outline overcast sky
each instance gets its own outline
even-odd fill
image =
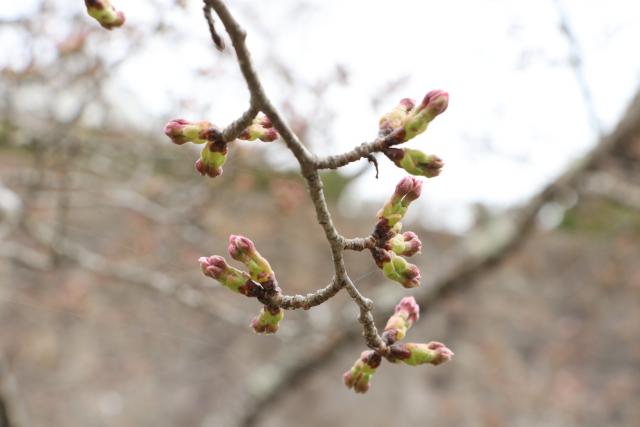
[[[320,0],[297,2],[261,0],[248,12],[238,8],[238,17],[249,31],[248,43],[258,64],[265,70],[264,79],[268,92],[277,103],[288,101],[298,113],[321,118],[330,111],[335,113],[331,128],[311,134],[313,148],[322,155],[344,150],[376,137],[378,118],[404,97],[419,99],[432,88],[450,92],[449,110],[433,122],[428,131],[407,145],[441,156],[447,164],[442,175],[427,182],[424,188],[425,222],[461,230],[470,224],[469,204],[476,202],[503,207],[525,200],[595,143],[599,125],[604,133],[613,127],[640,83],[640,7],[637,1],[552,0],[546,1],[481,0],[439,1],[374,1]],[[185,39],[168,41],[158,36],[147,40],[142,54],[132,58],[119,72],[114,91],[123,90],[160,121],[172,116],[192,118],[206,110],[211,121],[225,124],[245,108],[247,98],[240,75],[230,57],[221,57],[210,50],[199,1],[191,1],[188,12],[167,15],[150,7],[146,1],[112,1],[127,13],[128,25],[149,26],[159,14],[172,22],[185,23]],[[333,74],[338,64],[348,72],[348,85],[333,85],[323,97],[324,105],[320,110],[308,91],[291,92],[268,52],[275,52],[278,60],[287,65],[297,80],[311,85]],[[360,195],[344,205],[387,196],[403,173],[381,158],[381,179],[373,185],[373,175],[364,175],[352,191]],[[571,58],[576,51],[561,28],[559,11],[563,9],[583,61],[584,80],[593,97],[594,115],[589,113]],[[4,18],[28,13],[33,2],[4,2],[0,14]],[[222,73],[204,80],[193,80],[193,72],[223,62]],[[375,105],[371,100],[393,81],[405,82]],[[5,63],[17,48],[4,31],[0,47],[6,52]],[[176,99],[195,97],[192,107],[176,105]],[[83,10],[82,0],[76,0],[73,7]]]

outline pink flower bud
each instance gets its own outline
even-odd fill
[[[258,122],[262,127],[267,128],[272,128],[273,126],[271,119],[266,115],[260,113],[257,117]]]
[[[386,202],[382,209],[378,212],[377,216],[379,223],[375,228],[381,228],[380,232],[388,231],[394,227],[404,216],[411,202],[417,199],[421,193],[422,183],[419,179],[409,176],[402,179],[397,185],[394,193],[390,199]]]
[[[396,235],[387,241],[385,245],[385,249],[391,250],[398,255],[409,257],[421,252],[422,244],[417,235],[414,232],[408,231],[401,234]]]
[[[380,119],[379,126],[379,132],[381,136],[385,136],[397,131],[403,131],[393,138],[397,138],[398,142],[404,141],[404,133],[403,128],[409,112],[415,107],[415,101],[408,98],[404,98],[399,103],[392,111],[386,114]]]
[[[223,173],[223,167],[214,167],[206,163],[201,159],[197,159],[194,165],[197,172],[202,176],[207,176],[211,178],[215,178]]]
[[[420,271],[417,266],[409,263],[403,258],[397,255],[393,252],[388,252],[391,258],[390,261],[383,262],[382,269],[384,275],[388,278],[399,283],[406,288],[410,288],[419,287],[421,278]]]
[[[426,130],[428,124],[438,115],[445,111],[448,105],[448,94],[440,90],[435,90],[428,93],[424,98],[420,104],[416,106],[414,101],[408,98],[402,99],[398,105],[393,110],[382,117],[379,124],[379,132],[381,137],[393,138],[392,144],[396,144],[407,141]]]
[[[260,314],[251,321],[251,326],[256,333],[272,334],[278,331],[280,322],[284,317],[284,310],[280,308],[271,308],[266,306],[261,309]]]
[[[237,139],[253,141],[259,139],[264,142],[271,142],[277,139],[279,136],[276,130],[272,127],[273,125],[270,119],[266,115],[259,113],[253,120],[251,125],[244,130]]]
[[[448,105],[449,93],[439,90],[435,90],[428,93],[420,104],[409,113],[404,123],[404,131],[405,129],[404,142],[411,139],[425,131],[429,123],[438,115],[445,111]]]
[[[414,366],[425,364],[429,364],[438,365],[451,360],[454,355],[452,351],[443,344],[439,342],[431,342],[427,344],[415,343],[399,344],[397,343],[390,346],[388,359],[395,361],[399,360],[409,365]]]
[[[395,165],[403,169],[407,172],[413,175],[431,178],[439,175],[444,164],[440,158],[434,155],[430,155],[426,154],[421,151],[407,148],[398,149],[394,148],[385,149],[385,154],[389,159],[393,161]]]
[[[98,21],[103,28],[110,30],[113,28],[122,26],[125,21],[125,16],[123,12],[117,10],[111,5],[109,0],[85,0],[85,4],[89,15]]]
[[[447,92],[440,90],[433,90],[426,94],[423,100],[417,110],[426,110],[434,117],[442,113],[447,109],[448,105],[449,96]]]
[[[357,393],[366,393],[370,387],[370,381],[373,375],[381,363],[381,357],[372,351],[364,351],[359,359],[355,363],[351,369],[343,374],[343,379],[345,384],[348,388],[352,389]]]
[[[229,239],[228,251],[232,258],[245,264],[249,270],[252,278],[270,289],[277,290],[277,285],[275,282],[275,276],[269,262],[257,251],[253,242],[249,239],[243,236],[231,235]]]
[[[221,141],[208,141],[201,151],[200,159],[197,160],[195,164],[195,169],[203,176],[208,176],[212,178],[219,176],[224,172],[222,167],[226,161],[228,149],[227,144]]]
[[[236,260],[241,261],[250,257],[255,254],[256,250],[254,243],[249,239],[243,236],[234,235],[230,235],[228,247],[228,251],[232,258]]]
[[[220,131],[208,121],[190,122],[184,119],[175,119],[168,122],[164,128],[164,133],[176,144],[181,145],[187,142],[191,142],[197,144],[205,143],[210,140],[213,141],[215,136],[220,134]]]
[[[203,257],[199,258],[199,262],[202,270],[205,275],[214,279],[224,286],[233,291],[252,297],[258,296],[264,294],[264,290],[261,285],[252,280],[248,274],[227,264],[223,257],[217,256]]]
[[[229,267],[224,258],[220,256],[214,255],[216,256],[204,257],[200,257],[198,261],[199,261],[203,274],[209,277],[216,279],[220,278],[223,272]]]
[[[420,196],[421,192],[422,182],[420,179],[409,176],[405,176],[396,186],[395,191],[393,195],[394,200],[400,201],[403,197],[410,197],[411,201],[415,200]]]
[[[419,307],[413,297],[404,297],[396,307],[394,315],[389,318],[384,330],[383,337],[388,344],[392,344],[404,338],[408,330],[419,318]]]
[[[409,324],[409,327],[413,325],[419,318],[420,308],[413,296],[408,296],[403,298],[396,306],[394,312],[396,315],[400,315],[406,319]]]

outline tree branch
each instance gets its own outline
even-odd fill
[[[617,148],[630,142],[640,134],[640,91],[631,103],[615,130],[609,135],[601,139],[597,145],[585,156],[554,181],[533,197],[512,217],[508,214],[501,220],[510,222],[510,233],[501,241],[481,254],[466,256],[451,270],[433,282],[428,290],[416,296],[418,305],[432,307],[449,295],[469,288],[498,267],[524,244],[532,233],[538,213],[544,205],[558,196],[567,188],[576,188],[585,174],[596,168],[606,156]],[[295,391],[296,386],[303,383],[305,379],[334,360],[341,350],[349,345],[357,335],[357,328],[343,325],[327,341],[324,346],[305,353],[296,361],[290,362],[290,368],[279,376],[279,381],[275,382],[260,395],[254,397],[253,402],[247,403],[248,407],[237,426],[250,427],[255,426],[259,416],[264,414],[264,410]],[[382,318],[389,316],[393,310],[392,304],[380,308]]]
[[[368,299],[362,296],[348,276],[343,258],[343,252],[345,243],[333,224],[324,195],[322,182],[317,171],[322,168],[320,163],[303,145],[286,123],[265,93],[246,46],[246,33],[241,27],[221,0],[204,0],[205,10],[210,7],[216,12],[230,37],[237,56],[238,63],[251,95],[249,112],[257,108],[267,115],[298,162],[303,176],[306,180],[310,196],[315,208],[317,219],[323,230],[330,246],[335,272],[335,277],[330,285],[304,297],[298,296],[283,296],[273,295],[264,302],[270,302],[273,306],[287,309],[308,308],[323,302],[335,295],[341,288],[346,287],[348,293],[360,309],[359,320],[364,330],[363,334],[369,347],[382,354],[386,354],[387,348],[377,331],[372,315],[373,303]],[[368,156],[372,151],[379,151],[389,146],[391,135],[363,148],[357,159]],[[342,157],[347,161],[355,156],[348,153]],[[329,159],[330,166],[341,161]],[[236,132],[225,129],[224,133],[232,135]],[[243,122],[241,117],[237,122]]]

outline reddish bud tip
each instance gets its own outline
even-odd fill
[[[401,107],[405,109],[405,111],[409,112],[411,110],[415,107],[415,102],[413,99],[409,98],[402,98],[399,103]]]
[[[435,351],[435,356],[430,363],[434,365],[438,365],[446,362],[452,360],[454,353],[442,343],[438,342],[431,342],[426,345],[429,350]]]
[[[255,244],[249,239],[243,236],[231,235],[229,238],[228,251],[232,258],[236,260],[242,260],[245,256],[250,256],[256,252]]]
[[[261,138],[262,142],[271,142],[276,140],[279,136],[276,130],[272,128],[268,128],[267,130],[266,128]]]
[[[221,167],[215,167],[206,163],[202,159],[198,159],[195,163],[195,169],[203,176],[208,176],[214,178],[222,174],[224,169]]]
[[[439,115],[447,109],[448,105],[449,95],[446,91],[440,90],[433,90],[427,93],[420,105],[419,109],[429,109],[430,113],[434,116]]]
[[[261,115],[263,116],[258,116],[259,122],[259,124],[265,128],[272,128],[273,126],[271,119],[267,116],[265,115]]]
[[[410,176],[406,176],[398,183],[396,187],[394,196],[399,197],[404,197],[406,201],[410,202],[416,200],[421,195],[422,181],[416,177]]]
[[[395,314],[402,312],[406,313],[407,318],[412,324],[416,322],[419,318],[420,310],[419,306],[412,295],[404,298],[395,306]]]
[[[183,134],[183,129],[185,125],[189,124],[188,120],[182,119],[175,119],[170,121],[165,125],[164,129],[164,133],[171,139],[173,143],[181,145],[189,141]]]
[[[220,278],[221,274],[229,267],[223,257],[215,255],[216,256],[205,257],[201,257],[197,260],[200,264],[203,273],[207,276],[216,279]]]
[[[403,232],[401,236],[404,241],[404,251],[400,255],[409,257],[421,252],[422,244],[419,238],[415,233],[410,231],[405,231],[407,232]]]

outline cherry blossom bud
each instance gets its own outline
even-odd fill
[[[258,296],[262,291],[262,286],[252,280],[248,273],[242,271],[228,265],[223,257],[217,256],[204,257],[198,258],[203,274],[216,280],[229,289],[247,296]]]
[[[262,284],[269,283],[274,281],[274,273],[268,261],[257,251],[253,242],[249,239],[243,236],[231,235],[229,239],[228,251],[232,258],[245,264],[249,270],[252,278]]]
[[[386,114],[380,119],[379,126],[379,132],[382,137],[390,134],[395,131],[402,129],[403,131],[397,136],[398,142],[403,141],[404,139],[404,126],[409,113],[415,107],[415,101],[408,98],[404,98],[399,103],[392,111]]]
[[[271,120],[266,115],[259,113],[253,120],[251,125],[246,128],[237,139],[253,141],[259,139],[264,142],[269,142],[273,141],[279,137],[278,133],[273,127]]]
[[[350,370],[344,373],[343,378],[345,384],[348,388],[352,389],[357,393],[366,393],[370,387],[369,381],[381,363],[381,357],[373,351],[363,351],[359,359],[358,359]]]
[[[402,179],[397,185],[394,192],[393,200],[401,201],[403,205],[408,207],[410,203],[414,201],[420,197],[422,185],[422,181],[416,178],[411,177],[407,176]]]
[[[393,161],[395,165],[403,169],[407,172],[413,175],[431,178],[439,175],[444,164],[440,158],[434,155],[430,155],[426,154],[421,151],[407,148],[398,149],[396,148],[390,148],[385,150],[385,154],[389,159]]]
[[[409,263],[403,258],[390,251],[386,251],[389,257],[389,259],[382,262],[382,270],[384,275],[388,278],[399,283],[406,288],[410,288],[419,287],[421,276],[418,267]]]
[[[103,28],[110,30],[115,27],[119,27],[123,25],[125,21],[125,16],[123,12],[117,10],[111,5],[109,0],[85,0],[85,4],[87,8],[87,11],[90,16],[98,21]]]
[[[394,315],[390,317],[384,329],[383,338],[390,344],[394,343],[404,338],[408,330],[419,318],[419,307],[413,297],[409,296],[410,297],[405,297],[396,305]]]
[[[452,351],[443,344],[439,342],[432,342],[425,344],[420,343],[394,344],[389,347],[390,352],[388,358],[393,361],[401,361],[409,365],[414,366],[425,364],[429,364],[438,365],[451,360],[454,355]]]
[[[426,130],[429,123],[438,115],[445,111],[448,105],[448,100],[449,96],[447,92],[440,90],[433,90],[426,95],[421,103],[410,111],[405,121],[404,126],[405,133],[404,137],[404,141],[408,141]]]
[[[176,145],[181,145],[187,142],[191,142],[195,144],[202,144],[207,142],[210,140],[218,140],[221,138],[215,138],[216,135],[221,135],[219,130],[213,125],[207,121],[190,122],[184,119],[175,119],[168,122],[164,128],[164,132]]]
[[[195,169],[203,176],[207,176],[214,178],[222,174],[223,170],[222,166],[226,161],[228,150],[227,144],[223,142],[216,142],[210,141],[202,148],[200,159],[197,160],[195,164]]]
[[[421,251],[422,244],[417,235],[414,232],[408,231],[401,234],[397,234],[386,242],[385,249],[391,250],[398,255],[409,257]]]
[[[422,182],[418,179],[413,177],[407,176],[398,183],[392,196],[378,213],[377,218],[390,228],[394,227],[404,216],[411,202],[417,199],[421,193]]]
[[[271,128],[274,126],[273,125],[270,118],[264,114],[263,113],[259,113],[254,120],[257,121],[255,122],[265,128]]]
[[[252,320],[251,325],[255,332],[258,333],[271,334],[276,333],[279,328],[279,324],[284,316],[284,310],[278,307],[274,308],[264,306],[261,310],[260,314]]]

